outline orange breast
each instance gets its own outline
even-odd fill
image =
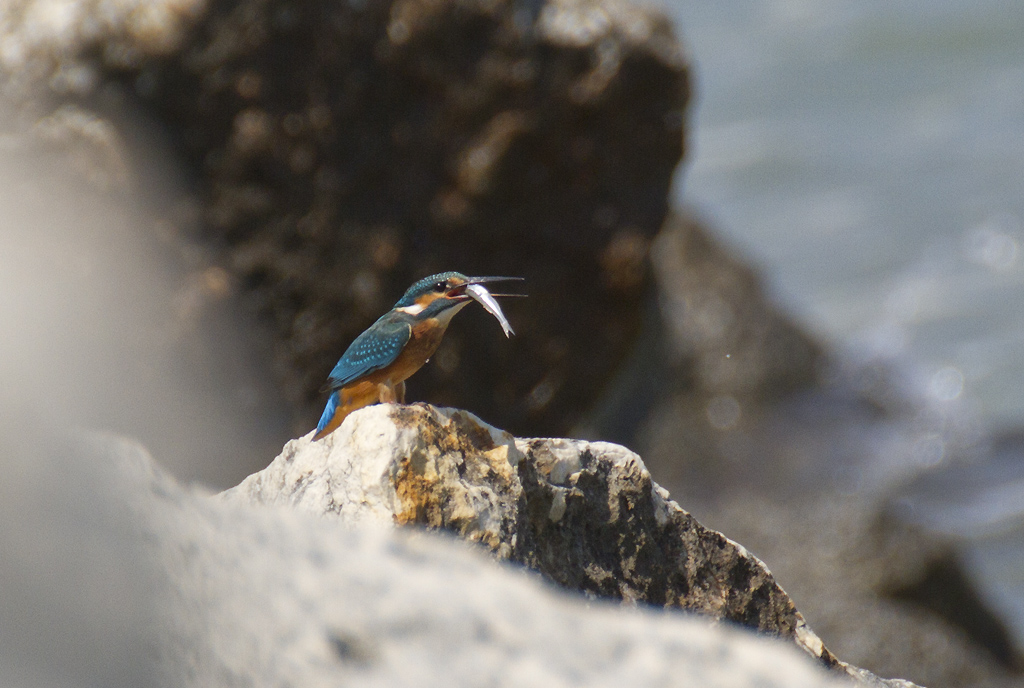
[[[438,347],[446,330],[446,324],[442,324],[436,319],[430,319],[413,326],[411,339],[394,363],[387,368],[391,380],[396,384],[407,379],[420,369],[434,353]]]

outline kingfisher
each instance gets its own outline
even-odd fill
[[[414,283],[393,307],[353,341],[332,370],[324,390],[331,392],[312,440],[319,440],[333,432],[351,412],[374,403],[405,403],[405,381],[422,367],[437,349],[452,318],[472,300],[476,300],[499,321],[507,337],[515,334],[493,296],[520,296],[516,294],[491,294],[483,285],[487,283],[523,279],[516,277],[469,277],[457,272],[445,272],[426,277]]]

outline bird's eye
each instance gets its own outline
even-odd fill
[[[446,281],[439,281],[434,286],[434,290],[440,292],[444,292],[448,290],[448,285]]]

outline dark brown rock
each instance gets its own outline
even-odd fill
[[[685,64],[666,18],[651,10],[635,8],[619,0],[478,2],[245,0],[213,3],[177,53],[125,73],[156,115],[176,133],[202,182],[207,231],[223,245],[227,262],[271,322],[281,383],[290,397],[306,409],[306,423],[315,417],[325,375],[351,340],[391,305],[414,279],[438,270],[524,276],[530,308],[509,305],[509,316],[520,336],[508,343],[483,315],[462,316],[431,364],[410,382],[410,397],[463,405],[516,430],[564,431],[581,415],[629,349],[641,325],[639,304],[650,290],[647,250],[665,215],[670,177],[683,152],[683,110],[689,97]]]

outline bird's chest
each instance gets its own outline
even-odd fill
[[[446,327],[435,320],[417,324],[412,327],[412,337],[389,371],[393,380],[398,381],[406,379],[424,365],[437,349],[444,335]]]

